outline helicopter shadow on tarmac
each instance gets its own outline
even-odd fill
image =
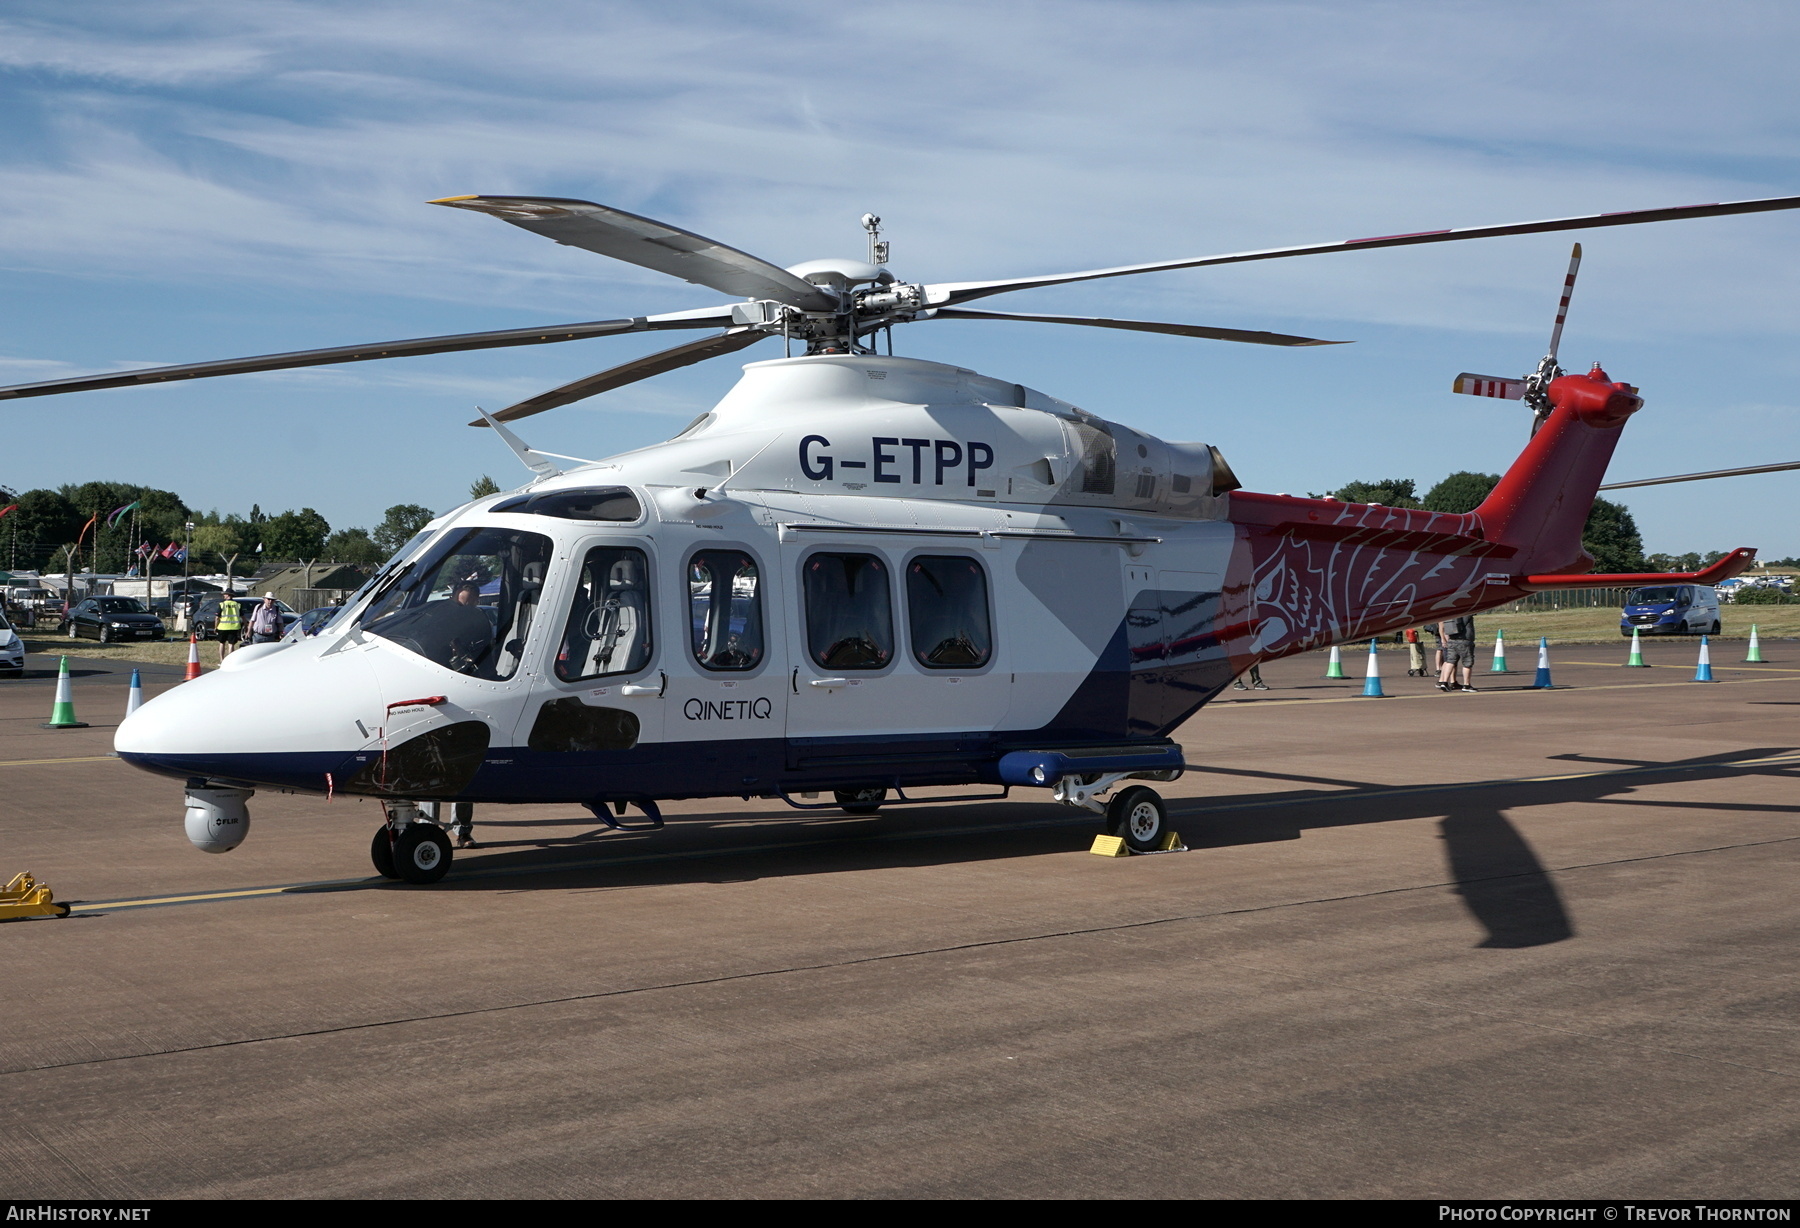
[[[1234,798],[1213,798],[1191,819],[1183,817],[1184,836],[1190,848],[1217,847],[1300,838],[1309,829],[1437,817],[1448,873],[1470,914],[1488,933],[1480,948],[1516,948],[1546,945],[1574,937],[1575,928],[1553,880],[1526,839],[1507,817],[1507,812],[1537,806],[1586,803],[1702,809],[1800,813],[1800,806],[1651,800],[1626,796],[1646,784],[1670,779],[1715,780],[1750,774],[1794,776],[1799,765],[1758,765],[1752,760],[1786,753],[1794,748],[1769,747],[1675,761],[1609,759],[1573,754],[1551,756],[1552,760],[1624,769],[1604,775],[1555,780],[1482,782],[1396,789],[1369,782],[1201,767],[1188,770],[1337,786],[1329,791],[1307,790],[1237,799],[1242,809],[1232,814]]]
[[[1800,814],[1800,806],[1665,800],[1629,797],[1645,785],[1667,781],[1724,780],[1747,775],[1796,776],[1800,765],[1755,762],[1800,748],[1767,747],[1679,760],[1620,760],[1567,753],[1551,760],[1590,765],[1606,774],[1540,781],[1453,782],[1408,786],[1233,768],[1189,767],[1191,773],[1285,781],[1327,787],[1172,799],[1170,807],[1191,850],[1301,839],[1307,831],[1436,817],[1450,883],[1485,934],[1478,948],[1515,949],[1565,942],[1577,932],[1550,873],[1507,813],[1530,807],[1583,803]],[[1045,804],[1024,815],[1019,804],[971,804],[885,813],[879,818],[777,814],[752,822],[730,813],[677,815],[655,836],[599,828],[591,817],[481,821],[482,853],[453,871],[440,889],[501,891],[556,890],[609,891],[679,883],[736,883],[772,877],[959,864],[1068,853],[1071,833],[1093,825],[1093,818]],[[301,892],[400,887],[374,881],[296,889]],[[543,836],[545,827],[572,829],[567,836]]]

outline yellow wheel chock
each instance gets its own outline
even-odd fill
[[[28,871],[15,876],[0,893],[0,920],[40,917],[64,917],[70,914],[70,905],[54,903],[51,887],[35,879]]]
[[[1108,857],[1125,857],[1133,855],[1134,851],[1126,843],[1122,837],[1110,835],[1097,835],[1094,840],[1089,852],[1096,855]],[[1177,832],[1169,831],[1163,837],[1158,848],[1153,852],[1179,852],[1188,850]]]

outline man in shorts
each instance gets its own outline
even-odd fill
[[[1471,674],[1475,651],[1475,629],[1473,616],[1465,616],[1455,619],[1442,621],[1437,624],[1441,647],[1441,663],[1437,685],[1439,690],[1447,693],[1454,691],[1473,693],[1476,689],[1471,684]],[[1461,686],[1456,684],[1456,677],[1460,669]]]

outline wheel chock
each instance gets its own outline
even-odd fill
[[[70,914],[70,905],[54,903],[51,887],[35,880],[29,872],[23,872],[10,881],[4,889],[0,889],[0,920],[40,917],[64,917]]]
[[[1097,835],[1089,851],[1095,855],[1110,857],[1125,857],[1134,855],[1134,851],[1126,843],[1123,837],[1110,835]],[[1159,853],[1188,851],[1177,832],[1171,831],[1165,833],[1156,850],[1136,855],[1151,855]]]

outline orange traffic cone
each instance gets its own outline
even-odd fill
[[[190,648],[184,681],[196,679],[201,676],[202,670],[199,658],[197,639],[195,635],[190,634]]]

